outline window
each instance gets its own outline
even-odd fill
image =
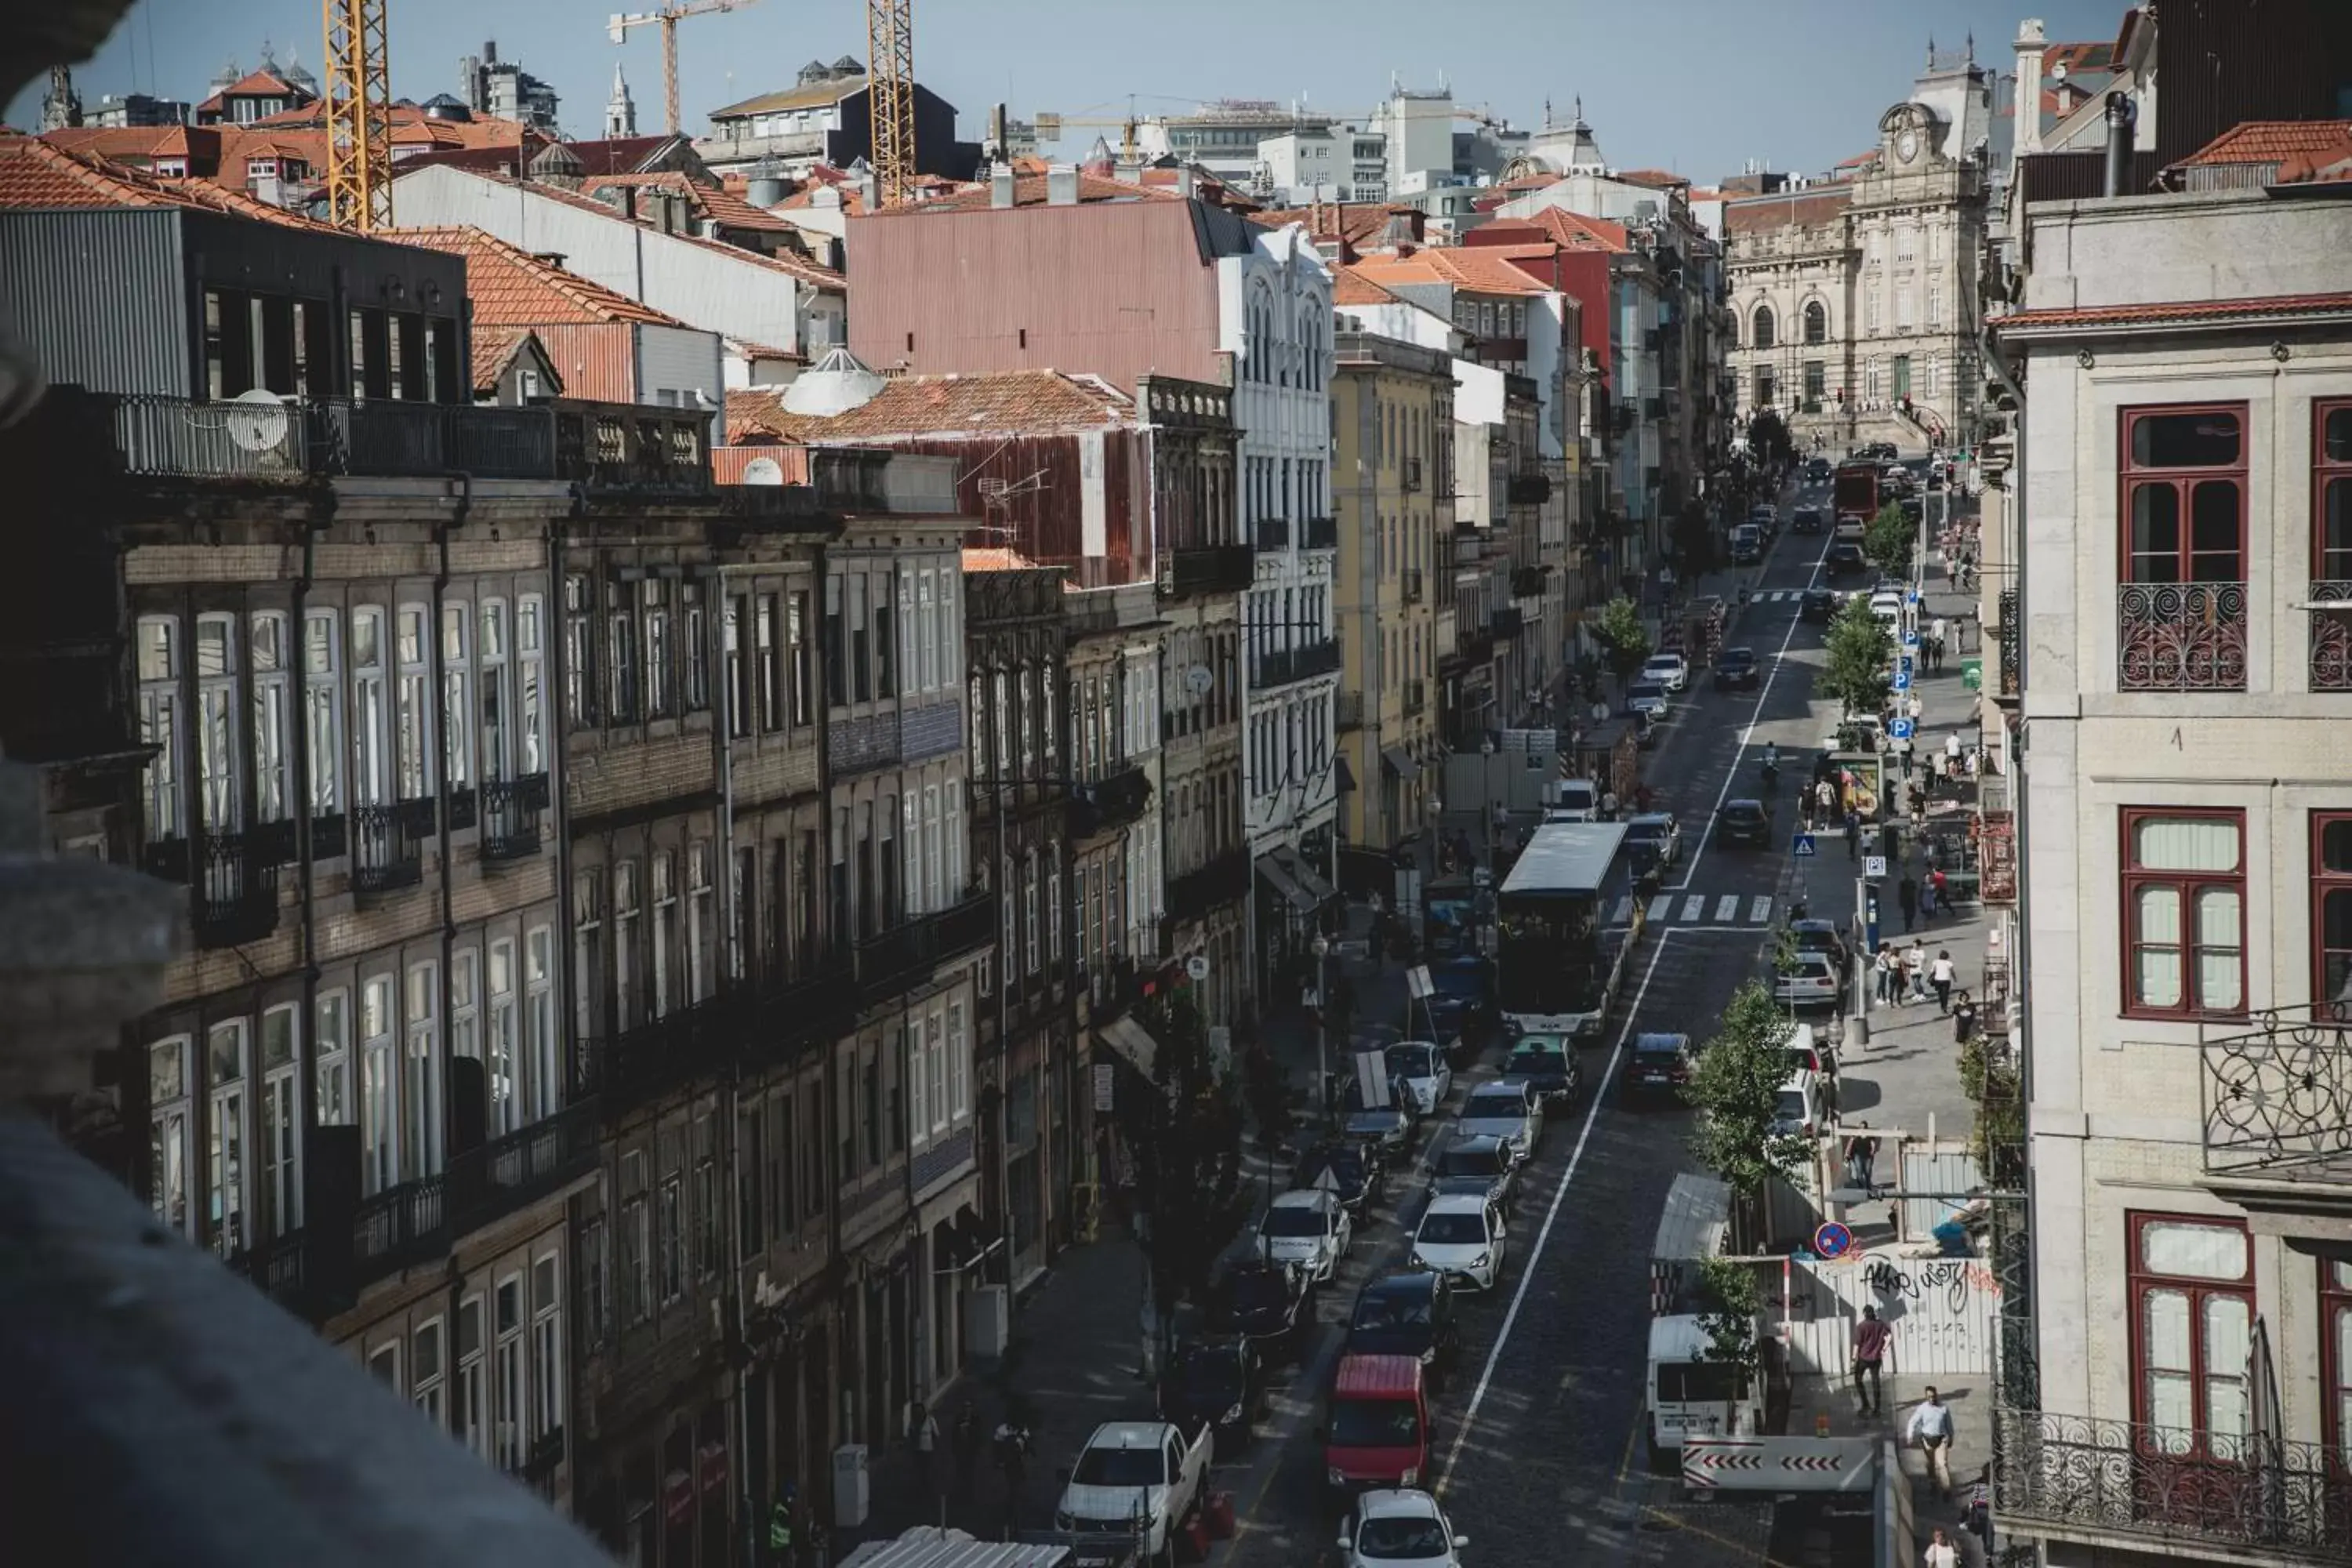
[[[914,617],[918,689],[924,692],[934,691],[953,679],[953,673],[943,661],[935,622],[935,572],[927,566],[919,574],[901,574],[902,607],[908,581],[915,583]]]
[[[593,585],[590,576],[577,574],[567,575],[564,586],[565,637],[566,640],[565,702],[567,721],[573,729],[592,727],[598,721],[599,709],[594,674]]]
[[[260,1035],[262,1086],[261,1184],[267,1205],[269,1236],[280,1237],[301,1226],[302,1197],[299,1013],[294,1005],[272,1007],[262,1016]]]
[[[488,1051],[485,1068],[488,1129],[493,1138],[513,1131],[520,1125],[517,1089],[519,1027],[515,946],[511,941],[495,941],[487,949],[489,995]]]
[[[398,671],[395,700],[397,799],[422,800],[436,794],[432,760],[426,610],[423,605],[404,605],[396,616]]]
[[[457,1314],[455,1402],[452,1428],[466,1447],[485,1458],[489,1458],[484,1382],[484,1299],[479,1294],[464,1298]]]
[[[938,785],[925,786],[922,798],[923,895],[925,911],[940,910],[961,896],[959,890],[944,885],[944,836],[947,830],[940,814],[941,792]]]
[[[2316,405],[2314,442],[2314,547],[2311,566],[2313,578],[2343,584],[2352,579],[2352,402]]]
[[[530,1068],[534,1120],[551,1116],[562,1104],[566,1085],[561,1068],[562,1044],[557,1027],[552,972],[552,931],[549,926],[538,926],[527,932],[525,942],[525,1047]]]
[[[185,1235],[193,1235],[193,1211],[188,1200],[191,1121],[189,1037],[183,1036],[149,1046],[151,1127],[151,1209],[163,1224]]]
[[[710,946],[715,931],[714,892],[710,862],[710,845],[705,840],[689,845],[687,858],[688,878],[686,928],[688,1003],[704,1001],[713,993]]]
[[[398,1341],[377,1345],[368,1352],[367,1364],[370,1374],[398,1394],[400,1389],[399,1367],[400,1347]]]
[[[289,754],[290,717],[289,624],[286,615],[273,612],[255,615],[250,623],[252,685],[253,761],[257,821],[281,822],[293,815]]]
[[[398,1184],[394,1104],[394,1054],[393,980],[381,974],[363,981],[361,992],[361,1118],[365,1191],[371,1195]]]
[[[442,606],[442,728],[445,784],[451,792],[470,789],[475,782],[472,762],[475,728],[472,692],[471,634],[473,624],[471,606],[464,602],[447,602]]]
[[[1939,325],[1941,315],[1941,290],[1939,282],[1930,279],[1926,285],[1925,302],[1925,321],[1930,328]]]
[[[2316,1016],[2340,1022],[2352,1021],[2352,813],[2315,813],[2313,819],[2311,930],[2313,948],[2313,995]]]
[[[480,778],[487,783],[513,777],[511,698],[509,688],[510,628],[506,603],[491,599],[481,604],[477,649],[480,686],[479,732]],[[454,714],[444,721],[451,734],[457,733],[457,721]]]
[[[758,689],[760,723],[761,730],[772,731],[783,728],[786,720],[781,699],[776,659],[779,599],[777,595],[768,594],[758,596],[755,626],[755,663]]]
[[[2243,909],[2245,891],[2242,812],[2166,810],[2126,810],[2123,888],[2127,950],[2124,1011],[2127,1016],[2189,1017],[2242,1013],[2244,1004]]]
[[[439,969],[429,961],[412,964],[407,971],[404,1044],[401,1088],[402,1132],[399,1154],[402,1170],[410,1180],[439,1171],[441,1163],[441,1135],[439,1060],[437,1048]]]
[[[805,592],[794,592],[788,596],[787,640],[790,680],[791,721],[794,726],[804,726],[812,721],[814,685],[809,641],[810,595]]]
[[[1803,367],[1803,398],[1808,405],[1821,404],[1826,394],[1826,367],[1823,361],[1808,361]]]
[[[602,940],[603,890],[601,872],[592,868],[575,877],[572,917],[575,951],[574,968],[569,983],[576,999],[577,1032],[583,1040],[604,1038],[609,1033],[602,988],[604,973]]]
[[[970,1110],[970,1044],[966,1030],[964,1004],[958,1001],[950,1003],[947,1011],[949,1093],[952,1117],[957,1120],[964,1118]]]
[[[685,1281],[683,1193],[683,1177],[676,1163],[677,1154],[674,1148],[666,1154],[658,1197],[659,1211],[656,1223],[656,1244],[658,1250],[658,1280],[661,1302],[666,1306],[681,1299]]]
[[[923,1051],[928,1060],[928,1094],[932,1131],[936,1133],[948,1127],[951,1112],[949,1092],[946,1033],[942,1016],[935,1011],[924,1021]]]
[[[518,735],[521,756],[518,771],[524,777],[546,772],[546,726],[543,682],[543,600],[536,595],[521,596],[517,602],[515,637],[519,699],[518,709]]]
[[[613,939],[611,957],[616,1010],[616,1028],[625,1032],[640,1021],[636,984],[637,925],[640,913],[637,861],[625,858],[613,868]]]
[[[1774,405],[1776,395],[1776,377],[1770,366],[1756,365],[1753,372],[1753,402],[1757,407],[1766,407]]]
[[[181,791],[186,743],[181,716],[181,652],[178,620],[173,616],[148,616],[138,622],[136,656],[142,742],[156,751],[143,771],[142,784],[146,834],[151,841],[186,837],[187,829]]]
[[[531,1434],[534,1441],[562,1431],[564,1422],[563,1395],[566,1370],[562,1360],[561,1274],[556,1255],[547,1254],[533,1260],[531,1293]]]
[[[321,993],[317,999],[314,1013],[314,1037],[317,1124],[324,1126],[350,1125],[352,1110],[349,1095],[350,1047],[348,994],[341,989]]]
[[[1826,310],[1822,302],[1816,300],[1806,303],[1803,312],[1803,342],[1810,345],[1823,344],[1827,340]]]
[[[684,707],[688,712],[708,711],[709,704],[707,662],[707,613],[700,582],[684,582],[679,589],[683,625],[682,644],[680,650]]]
[[[1751,319],[1751,347],[1759,350],[1769,350],[1775,347],[1776,324],[1773,313],[1769,306],[1759,305],[1754,310]]]
[[[304,617],[303,668],[306,746],[311,813],[315,816],[332,816],[341,812],[342,697],[339,655],[339,616],[331,609],[307,611]]]
[[[437,1428],[446,1425],[443,1350],[443,1321],[437,1318],[418,1325],[411,1334],[410,1359],[410,1395],[414,1404]]]
[[[1040,866],[1035,850],[1030,850],[1024,858],[1022,893],[1023,903],[1022,946],[1025,960],[1022,967],[1030,974],[1036,974],[1041,967],[1042,952],[1040,921]]]
[[[872,635],[876,696],[887,700],[898,695],[899,664],[898,641],[904,620],[894,621],[895,595],[912,593],[910,584],[887,569],[876,573],[872,579],[874,625]]]
[[[1880,285],[1878,278],[1874,275],[1863,280],[1862,289],[1864,310],[1864,331],[1866,335],[1875,336],[1880,329]]]
[[[2316,1260],[2320,1279],[2320,1326],[2322,1347],[2323,1439],[2333,1454],[2338,1476],[2352,1467],[2352,1261],[2322,1258]]]
[[[752,710],[750,683],[753,670],[745,655],[745,641],[749,635],[749,599],[744,595],[727,597],[722,607],[722,674],[725,689],[727,728],[730,738],[740,738],[749,732],[749,716]]]
[[[608,595],[606,662],[608,713],[611,723],[632,724],[638,719],[638,688],[637,628],[634,606],[615,584],[614,592]]]
[[[644,626],[644,694],[647,718],[667,716],[672,710],[674,647],[672,637],[668,583],[657,578],[648,578],[639,584],[639,598]]]
[[[209,1231],[214,1250],[226,1258],[244,1250],[250,1241],[247,1157],[248,1136],[248,1025],[241,1019],[214,1026],[207,1034],[207,1058],[210,1106],[206,1170]]]
[[[228,616],[208,615],[197,618],[194,641],[198,711],[196,732],[197,797],[201,825],[207,832],[232,833],[241,825],[242,815],[236,620]]]
[[[642,1151],[632,1151],[623,1156],[619,1268],[622,1324],[626,1327],[649,1318],[652,1308],[652,1263],[650,1219],[646,1191],[646,1156]]]
[[[677,929],[676,856],[667,850],[656,852],[651,860],[652,923],[651,928],[651,1016],[665,1017],[670,1009],[671,950]]]
[[[511,1471],[522,1468],[528,1449],[522,1426],[524,1411],[523,1313],[520,1276],[509,1274],[498,1280],[494,1294],[493,1399],[494,1462],[502,1469]]]
[[[2151,1429],[2143,1439],[2166,1455],[2235,1463],[2243,1459],[2250,1409],[2247,1374],[2254,1307],[2250,1237],[2242,1224],[2134,1212],[2127,1215],[2135,1420]],[[2160,1510],[2167,1500],[2159,1496],[2149,1500]]]
[[[713,1120],[706,1115],[698,1119],[694,1126],[693,1207],[693,1267],[698,1278],[708,1279],[717,1271],[719,1260],[719,1224],[720,1220]]]
[[[452,1058],[480,1061],[479,977],[480,952],[469,947],[456,950],[451,953],[448,992],[450,1041],[449,1053]]]
[[[2242,583],[2245,466],[2242,408],[2125,411],[2122,513],[2126,519],[2124,578],[2129,584]]]

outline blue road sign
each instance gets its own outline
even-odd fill
[[[1853,1234],[1846,1225],[1834,1221],[1825,1221],[1819,1226],[1813,1235],[1813,1250],[1818,1257],[1825,1260],[1835,1260],[1852,1249],[1853,1243]]]
[[[1915,673],[1915,666],[1913,657],[1906,652],[1898,656],[1897,664],[1898,672],[1906,675]]]
[[[1918,589],[1915,588],[1908,591],[1908,603],[1915,606],[1922,603],[1922,594]]]
[[[1906,668],[1897,671],[1894,680],[1894,689],[1897,691],[1908,691],[1912,686],[1911,673]]]
[[[1888,727],[1890,737],[1896,740],[1910,740],[1914,733],[1914,721],[1907,717],[1898,717],[1892,721]]]
[[[1907,629],[1903,633],[1903,646],[1906,648],[1916,648],[1920,644],[1920,635],[1916,627]]]
[[[1792,849],[1794,856],[1801,858],[1814,857],[1817,853],[1816,844],[1814,836],[1809,833],[1800,833],[1794,836]]]

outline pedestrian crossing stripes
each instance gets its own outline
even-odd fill
[[[1709,894],[1695,893],[1685,895],[1669,892],[1654,895],[1643,907],[1647,921],[1659,924],[1766,924],[1772,920],[1777,901],[1772,895]],[[1621,897],[1612,910],[1612,924],[1630,924],[1637,902],[1633,897]]]

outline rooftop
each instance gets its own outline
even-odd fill
[[[709,116],[714,121],[783,111],[831,106],[866,88],[868,78],[862,74],[802,84],[787,89],[759,95],[711,110]]]
[[[1378,254],[1363,258],[1355,266],[1367,280],[1386,289],[1413,285],[1444,285],[1477,293],[1538,297],[1553,290],[1518,268],[1507,258],[1484,247],[1419,248],[1407,255]]]
[[[2253,121],[2236,125],[2166,171],[2238,165],[2279,165],[2279,183],[2304,183],[2322,174],[2333,164],[2352,154],[2352,120],[2334,119],[2299,121]],[[2289,179],[2288,163],[2294,163],[2296,178]]]
[[[2134,328],[2162,325],[2187,325],[2243,318],[2252,321],[2352,314],[2352,291],[2200,300],[2123,304],[2018,310],[1990,322],[1998,333],[2084,328]]]
[[[747,199],[721,186],[697,181],[679,172],[588,175],[582,185],[584,194],[603,200],[605,193],[624,188],[657,189],[685,195],[697,210],[698,216],[725,228],[775,233],[795,232],[793,226],[751,204]]]
[[[1528,239],[1543,238],[1569,249],[1631,250],[1631,238],[1622,224],[1571,211],[1564,207],[1551,206],[1525,217],[1497,218],[1474,232],[1473,245],[1515,243],[1520,230],[1529,230]]]
[[[901,437],[1032,434],[1046,431],[1119,428],[1132,424],[1137,416],[1133,401],[1099,378],[1050,370],[1024,370],[992,374],[903,376],[888,380],[871,399],[832,416],[800,415],[785,409],[779,389],[738,389],[727,394],[726,437],[732,443],[828,444]]]
[[[631,322],[680,328],[687,323],[473,227],[395,228],[383,237],[404,243],[457,255],[467,261],[467,291],[476,327],[527,327]]]
[[[931,199],[887,209],[874,216],[887,217],[919,216],[934,214],[986,211],[996,206],[992,183],[984,181],[965,185]],[[1076,174],[1079,204],[1180,200],[1172,191],[1150,188],[1133,183],[1079,172]],[[1014,174],[1013,205],[1017,207],[1045,206],[1049,204],[1049,176]]]
[[[0,207],[23,209],[173,206],[326,232],[339,232],[280,207],[202,180],[159,176],[110,161],[95,153],[75,151],[31,137],[0,138]]]
[[[1727,203],[1723,212],[1727,236],[1760,233],[1785,228],[1815,227],[1837,219],[1852,202],[1853,191],[1842,184],[1798,191],[1741,199]]]

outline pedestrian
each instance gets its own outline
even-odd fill
[[[904,1436],[908,1446],[914,1475],[917,1501],[928,1509],[936,1495],[937,1482],[935,1465],[940,1429],[936,1419],[923,1400],[915,1400],[909,1406]]]
[[[1930,638],[1934,643],[1940,644],[1946,634],[1947,626],[1945,618],[1939,616],[1933,619],[1930,629]]]
[[[1907,715],[1913,722],[1915,733],[1923,714],[1923,700],[1915,692],[1908,698],[1906,709]]]
[[[1956,731],[1948,736],[1944,748],[1945,755],[1948,763],[1957,763],[1963,751],[1963,745],[1959,733]]]
[[[1960,1568],[1961,1559],[1955,1544],[1950,1541],[1945,1529],[1937,1526],[1930,1543],[1923,1553],[1923,1568]]]
[[[772,1507],[767,1531],[767,1563],[774,1568],[793,1568],[796,1562],[795,1541],[795,1489],[789,1480]]]
[[[1601,803],[1601,821],[1614,821],[1618,815],[1620,801],[1612,788],[1603,794]]]
[[[1019,1531],[1019,1516],[1025,1475],[1025,1458],[1030,1436],[1025,1429],[1006,1423],[999,1425],[993,1438],[998,1466],[1005,1479],[1005,1520],[1008,1535]]]
[[[1852,1376],[1862,1416],[1869,1416],[1874,1412],[1884,1417],[1882,1368],[1890,1331],[1889,1326],[1878,1318],[1874,1306],[1865,1305],[1852,1332]]]
[[[1849,804],[1844,809],[1843,823],[1850,861],[1855,860],[1859,854],[1861,836],[1861,819],[1857,810]]]
[[[1882,942],[1872,961],[1874,1000],[1881,1005],[1892,1005],[1895,996],[1895,952],[1891,942]]]
[[[1874,1196],[1874,1167],[1875,1137],[1865,1132],[1856,1131],[1846,1142],[1843,1152],[1850,1185],[1864,1189],[1867,1196]],[[1858,1120],[1853,1126],[1856,1129],[1867,1129],[1866,1121]]]
[[[1916,938],[1905,952],[1905,969],[1909,984],[1908,1000],[1924,1003],[1927,997],[1927,962],[1923,945]]]
[[[1956,1046],[1963,1047],[1969,1045],[1974,1035],[1979,1014],[1969,993],[1961,990],[1958,994],[1953,1010]]]
[[[957,1479],[957,1500],[963,1506],[969,1507],[975,1496],[975,1471],[982,1441],[982,1434],[976,1405],[967,1401],[960,1413],[950,1436]]]
[[[1898,901],[1904,922],[1904,929],[1906,935],[1913,930],[1919,905],[1919,884],[1906,869],[1898,886]]]
[[[1823,778],[1817,782],[1814,791],[1814,801],[1818,815],[1818,819],[1824,826],[1830,821],[1835,813],[1838,802],[1838,791],[1829,779]]]
[[[1954,1430],[1949,1409],[1940,1402],[1937,1389],[1928,1386],[1924,1402],[1914,1410],[1906,1428],[1906,1440],[1918,1443],[1925,1450],[1940,1500],[1949,1501],[1953,1485],[1949,1468],[1949,1449]]]
[[[1923,922],[1932,921],[1937,908],[1935,885],[1931,878],[1921,883],[1919,905],[1920,916]]]
[[[1937,999],[1939,1014],[1948,1015],[1956,975],[1956,967],[1948,950],[1939,949],[1929,969],[1929,979]]]
[[[1927,879],[1928,885],[1932,888],[1937,905],[1948,910],[1949,900],[1948,876],[1942,866],[1938,865],[1930,869]]]

